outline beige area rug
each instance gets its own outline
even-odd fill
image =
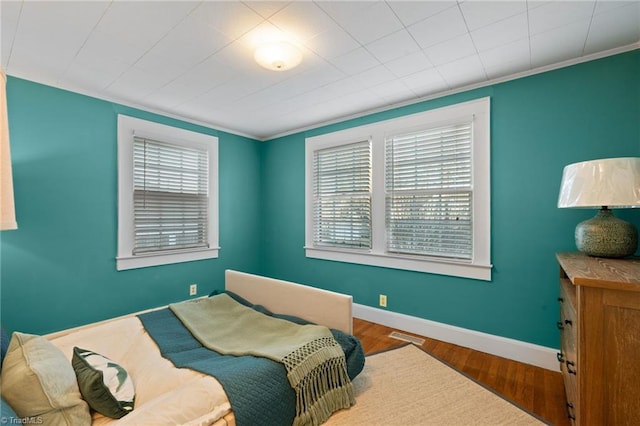
[[[372,355],[367,357],[364,370],[353,382],[356,390],[356,405],[347,410],[343,410],[334,414],[324,425],[335,426],[363,426],[386,425],[412,426],[435,425],[506,425],[513,426],[546,424],[533,416],[415,346],[408,345],[400,348]]]

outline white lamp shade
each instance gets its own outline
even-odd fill
[[[257,63],[265,68],[276,71],[283,71],[288,70],[298,65],[302,60],[302,52],[295,46],[286,42],[274,42],[261,45],[255,50],[254,57]]]
[[[13,188],[12,172],[9,141],[8,118],[7,112],[6,91],[6,76],[3,70],[0,68],[0,168],[0,230],[9,230],[18,228],[15,216]]]
[[[588,161],[567,165],[564,169],[558,202],[558,208],[574,207],[578,208],[625,207],[640,207],[640,158],[633,158],[613,158]]]

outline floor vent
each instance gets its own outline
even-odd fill
[[[394,331],[389,336],[389,337],[407,342],[409,342],[419,346],[423,345],[425,343],[425,339],[420,338]]]

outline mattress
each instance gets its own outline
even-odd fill
[[[125,368],[133,380],[136,392],[135,410],[121,419],[112,419],[93,412],[93,425],[120,425],[165,424],[234,426],[235,422],[229,401],[221,385],[215,378],[192,370],[175,368],[170,361],[162,357],[157,346],[148,334],[137,317],[128,317],[79,329],[62,336],[50,339],[53,344],[63,351],[66,357],[71,361],[74,346],[78,346],[82,341],[82,348],[102,354]]]

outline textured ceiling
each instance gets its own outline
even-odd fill
[[[260,1],[69,1],[1,1],[2,66],[10,75],[235,132],[260,139],[264,139],[362,113],[386,108],[551,67],[640,47],[640,2],[608,1]],[[253,52],[259,40],[274,36],[290,38],[304,52],[301,65],[285,72],[267,71],[253,61]]]

